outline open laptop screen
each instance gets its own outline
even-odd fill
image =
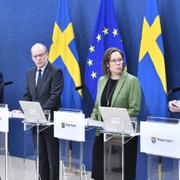
[[[104,122],[104,127],[107,132],[122,133],[122,132],[126,134],[130,134],[134,133],[134,130],[132,122],[129,116],[128,112],[126,108],[122,108],[108,107],[99,107],[100,112]]]
[[[35,123],[46,124],[48,122],[46,117],[45,116],[45,115],[39,102],[25,101],[19,101],[21,107],[24,113],[25,121],[29,123]]]

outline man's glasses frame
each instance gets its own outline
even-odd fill
[[[36,55],[32,55],[33,58],[37,59],[38,57],[42,58],[46,53],[47,55],[47,52],[44,52]]]

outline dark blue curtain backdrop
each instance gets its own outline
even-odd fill
[[[30,51],[32,45],[37,42],[42,42],[49,48],[50,46],[56,12],[57,0],[4,0],[0,0],[0,69],[3,73],[5,81],[14,81],[14,84],[5,87],[5,96],[4,100],[9,106],[10,110],[19,108],[18,100],[23,94],[26,70],[33,65],[31,58]],[[158,0],[158,4],[162,27],[162,32],[165,50],[166,69],[168,88],[169,89],[180,86],[180,4],[180,0]],[[127,58],[128,71],[136,76],[141,33],[144,11],[145,0],[113,0],[114,5],[116,12],[119,27],[121,30],[121,35],[124,45]],[[85,68],[85,62],[90,40],[92,36],[100,1],[101,0],[67,0],[71,18],[73,23],[75,34],[77,48],[80,59],[80,65],[83,82],[84,82]],[[21,121],[16,119],[10,120],[9,145],[10,152],[12,155],[21,156],[23,153],[23,127]],[[84,158],[87,169],[91,169],[91,148],[94,135],[94,130],[87,132],[86,137],[87,141],[85,144],[85,153]],[[89,115],[91,111],[92,103],[89,98],[84,98],[84,110],[87,116]],[[84,89],[84,94],[86,94],[85,87]]]

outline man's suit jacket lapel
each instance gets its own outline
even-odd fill
[[[124,84],[127,77],[127,73],[125,72],[124,71],[121,75],[119,80],[118,81],[117,85],[113,94],[112,101],[111,102],[111,106],[114,106],[114,103],[116,99],[120,93],[121,89],[122,89],[123,85]]]
[[[32,72],[31,77],[29,78],[31,86],[32,86],[32,92],[33,90],[32,94],[36,95],[36,81],[35,83],[36,75],[36,68],[34,68]]]

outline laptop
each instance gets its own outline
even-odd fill
[[[133,134],[135,132],[132,121],[131,120],[129,116],[128,112],[126,108],[122,108],[108,107],[99,107],[99,110],[101,114],[102,118],[104,122],[104,127],[105,131],[113,133],[120,133],[124,132],[124,134]]]
[[[46,117],[41,106],[39,102],[27,101],[19,101],[21,107],[24,113],[24,116],[25,122],[30,123],[34,123],[45,124],[49,122]]]

